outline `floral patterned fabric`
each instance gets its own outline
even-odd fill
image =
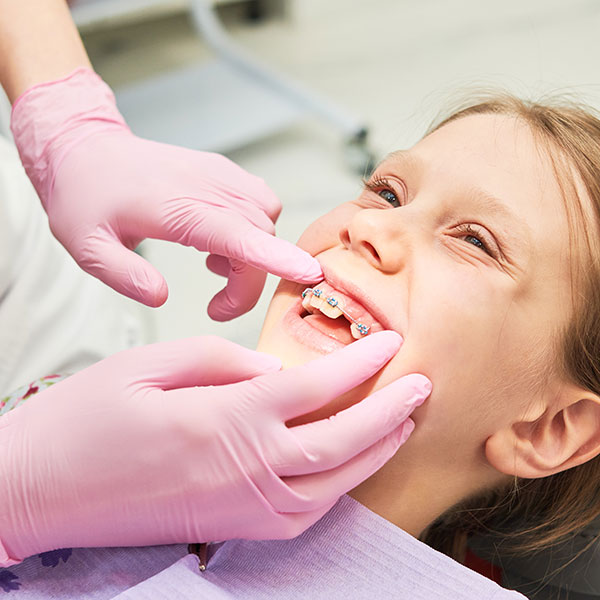
[[[67,377],[66,375],[53,374],[40,378],[29,384],[21,387],[7,396],[0,398],[0,416],[6,413],[27,400],[31,396],[44,390]]]

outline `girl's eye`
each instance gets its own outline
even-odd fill
[[[380,176],[374,176],[369,180],[363,181],[365,189],[374,192],[395,208],[402,206],[402,203],[389,180]]]
[[[489,255],[495,258],[495,253],[489,248],[493,245],[486,240],[486,234],[480,229],[470,224],[463,224],[458,226],[459,233],[463,234],[464,238],[463,238],[466,242],[479,248]]]
[[[383,189],[378,192],[381,197],[394,207],[399,207],[400,203],[395,194],[395,193],[388,189]]]

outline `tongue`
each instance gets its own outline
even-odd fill
[[[346,345],[347,345],[355,341],[355,340],[350,332],[350,323],[344,318],[340,317],[336,319],[332,319],[322,314],[310,314],[304,317],[304,321],[305,321],[326,335]]]

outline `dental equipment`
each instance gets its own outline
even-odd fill
[[[330,306],[338,308],[341,312],[356,328],[361,336],[369,335],[370,327],[363,324],[354,319],[351,315],[340,306],[338,301],[334,296],[329,296],[324,299]],[[302,297],[303,299],[310,293],[319,298],[323,295],[323,291],[316,288],[306,288],[302,293]]]

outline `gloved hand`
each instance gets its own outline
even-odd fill
[[[0,553],[0,565],[7,566],[35,553],[63,547],[145,545],[221,540],[233,538],[288,538],[300,533],[323,515],[343,493],[360,483],[389,460],[415,427],[408,414],[427,397],[432,386],[424,376],[413,374],[398,380],[330,419],[293,427],[284,425],[288,420],[318,408],[373,375],[398,351],[402,339],[395,332],[379,332],[316,361],[278,373],[279,361],[216,337],[194,338],[131,349],[104,360],[47,389],[0,418]]]
[[[209,315],[216,320],[227,320],[244,313],[254,306],[263,288],[267,271],[289,280],[310,284],[323,278],[317,260],[294,245],[274,237],[274,225],[281,208],[277,198],[261,179],[251,175],[221,155],[195,151],[141,139],[133,135],[118,111],[111,89],[90,69],[80,68],[64,79],[35,86],[24,93],[13,105],[11,127],[25,170],[33,183],[47,213],[52,232],[83,269],[123,294],[151,306],[159,306],[167,299],[167,283],[156,269],[133,251],[144,238],[156,238],[175,242],[211,253],[207,262],[210,269],[229,278],[227,286],[213,298],[208,308]]]

